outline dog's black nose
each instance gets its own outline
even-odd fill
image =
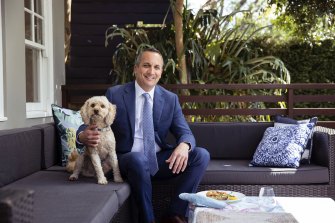
[[[99,110],[95,109],[94,112],[95,114],[99,114]]]

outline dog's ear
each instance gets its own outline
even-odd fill
[[[108,113],[106,117],[105,118],[105,122],[108,126],[112,124],[115,118],[116,112],[116,105],[112,104],[113,103],[108,102],[109,104]]]
[[[81,116],[84,123],[84,124],[89,125],[90,123],[90,121],[88,111],[89,101],[87,100],[81,108],[80,111]]]

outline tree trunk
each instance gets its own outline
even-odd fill
[[[175,6],[171,8],[173,8],[173,13],[175,29],[175,35],[176,51],[178,59],[179,69],[179,78],[181,83],[183,84],[187,84],[188,82],[187,72],[186,61],[184,50],[183,33],[183,14],[184,0],[175,0]]]
[[[70,47],[71,29],[71,12],[72,0],[66,0],[65,2],[64,0],[65,18],[64,24],[65,28],[65,63],[69,63],[70,57]]]

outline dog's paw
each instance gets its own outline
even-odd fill
[[[119,183],[123,183],[124,182],[122,178],[120,177],[114,177],[114,182]]]
[[[71,181],[73,181],[78,180],[78,176],[73,174],[69,177],[70,182]]]
[[[103,185],[109,184],[108,183],[108,182],[106,178],[107,177],[103,177],[103,178],[98,179],[98,184]]]

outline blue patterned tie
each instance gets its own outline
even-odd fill
[[[144,93],[143,95],[145,99],[143,109],[143,121],[142,119],[143,125],[142,124],[143,130],[143,137],[144,149],[144,153],[148,160],[149,168],[151,176],[155,175],[158,170],[158,166],[157,161],[155,149],[155,139],[154,130],[153,119],[152,108],[149,101],[150,97],[148,93]]]

